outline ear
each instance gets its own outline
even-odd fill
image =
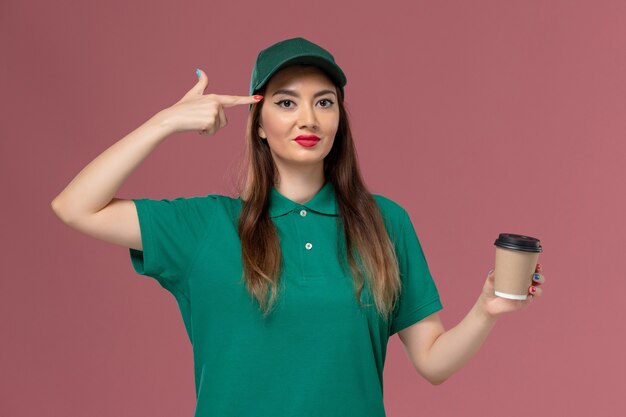
[[[264,131],[260,124],[258,128],[258,134],[261,138],[266,139],[267,137],[267,136]]]

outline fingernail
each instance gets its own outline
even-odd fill
[[[537,266],[537,270],[541,270],[541,264],[538,263]]]
[[[539,279],[539,274],[535,273],[533,276],[533,279],[538,281]]]
[[[531,287],[531,289],[530,289],[532,293],[535,293],[536,292],[536,288],[535,287]]]
[[[199,79],[201,74],[199,69],[197,67],[196,72],[196,74]]]
[[[257,100],[259,100],[263,99],[263,96],[261,95],[254,95],[253,98]]]

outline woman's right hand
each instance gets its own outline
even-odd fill
[[[213,135],[219,130],[227,125],[227,119],[223,108],[244,104],[248,105],[260,101],[263,96],[239,96],[231,95],[203,94],[208,84],[208,79],[205,73],[200,69],[200,77],[196,85],[190,90],[176,103],[170,107],[165,109],[160,112],[173,133],[189,131],[197,131],[201,134],[205,134],[209,136]]]

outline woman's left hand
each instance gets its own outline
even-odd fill
[[[488,274],[480,299],[482,305],[485,313],[492,317],[496,318],[505,313],[515,311],[523,308],[529,305],[535,296],[541,296],[542,292],[541,286],[545,281],[545,276],[541,273],[541,265],[537,264],[532,280],[532,284],[529,288],[529,295],[526,300],[516,300],[500,297],[495,295],[495,289],[494,284],[495,274],[493,269]]]

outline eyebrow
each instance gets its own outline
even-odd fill
[[[279,94],[283,94],[288,95],[295,97],[299,97],[299,94],[297,93],[293,90],[283,89],[279,89],[274,92],[272,96]],[[314,94],[314,98],[328,93],[333,94],[336,96],[336,94],[334,91],[330,90],[326,89],[328,90],[321,90]]]

